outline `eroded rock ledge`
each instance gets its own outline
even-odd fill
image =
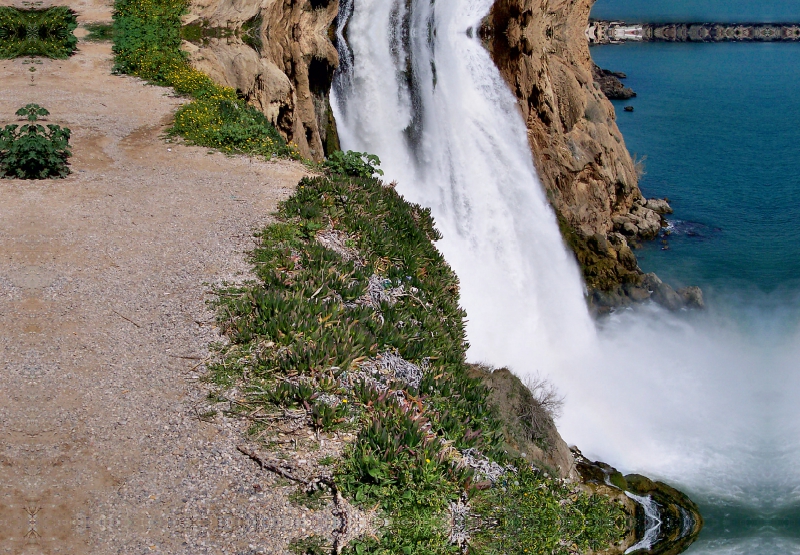
[[[210,33],[195,43],[183,42],[193,66],[209,75],[216,82],[236,89],[245,98],[264,113],[288,141],[294,142],[304,157],[320,161],[328,151],[338,149],[338,140],[328,98],[334,71],[339,62],[337,52],[329,37],[329,30],[338,13],[339,0],[193,0],[185,23],[196,25],[204,29],[223,29],[218,33]],[[250,40],[241,40],[248,35]]]
[[[644,198],[638,186],[637,168],[628,151],[616,122],[614,109],[598,83],[585,32],[594,0],[498,0],[484,23],[482,34],[501,73],[518,99],[520,109],[527,125],[529,142],[540,177],[558,217],[564,239],[575,253],[583,270],[593,306],[601,312],[632,302],[661,298],[648,284],[632,250],[638,241],[654,238],[664,222],[663,215],[672,211],[665,201]],[[687,306],[672,303],[670,308]]]

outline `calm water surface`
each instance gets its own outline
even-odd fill
[[[598,0],[592,11],[592,17],[607,20],[622,20],[630,22],[722,22],[800,22],[800,3],[796,0],[620,0]]]

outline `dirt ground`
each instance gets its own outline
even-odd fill
[[[79,43],[79,52],[67,61],[30,60],[0,61],[0,124],[15,122],[14,111],[32,101],[51,111],[49,122],[67,126],[73,131],[72,175],[62,180],[34,181],[0,180],[0,534],[0,554],[282,553],[289,538],[304,537],[308,530],[330,531],[339,523],[329,511],[312,511],[287,503],[284,487],[234,448],[241,439],[241,424],[219,418],[208,424],[197,416],[205,391],[197,379],[210,342],[219,341],[207,303],[212,284],[246,278],[253,230],[267,221],[277,202],[290,194],[305,169],[296,162],[269,163],[229,157],[200,148],[166,143],[162,136],[172,113],[183,100],[134,78],[111,75],[111,44]],[[110,20],[110,1],[59,2],[79,11],[81,22]]]

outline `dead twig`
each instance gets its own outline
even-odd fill
[[[263,458],[254,451],[242,445],[238,445],[236,449],[254,461],[258,463],[261,468],[272,472],[292,481],[302,484],[306,486],[310,485],[311,481],[300,478],[294,475],[275,461],[270,461]]]
[[[121,314],[115,310],[112,309],[112,312],[118,316],[132,324],[138,328],[143,327],[131,319]]]

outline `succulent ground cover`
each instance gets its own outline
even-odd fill
[[[29,104],[17,110],[16,115],[24,119],[28,123],[7,125],[0,130],[0,177],[8,178],[31,179],[64,178],[69,174],[68,159],[71,155],[69,141],[71,133],[69,129],[53,124],[42,125],[39,121],[49,115],[48,111],[36,104]]]
[[[65,7],[56,7],[44,9],[22,9],[6,6],[0,6],[0,58],[10,59],[29,56],[61,59],[69,57],[76,50],[77,40],[73,33],[77,25],[75,12]]]
[[[378,161],[349,152],[350,175],[335,173],[302,180],[295,194],[280,206],[277,222],[260,232],[260,245],[253,254],[257,282],[220,291],[219,323],[231,342],[219,348],[219,361],[211,367],[210,379],[219,389],[220,398],[235,389],[234,411],[253,420],[253,434],[267,442],[278,440],[269,428],[280,419],[295,419],[324,435],[347,430],[353,437],[336,462],[327,486],[365,510],[376,509],[388,522],[374,537],[357,540],[345,548],[346,553],[416,554],[475,553],[572,553],[601,548],[619,540],[627,529],[627,514],[608,498],[587,494],[504,452],[502,424],[481,381],[468,376],[463,310],[459,307],[458,279],[433,244],[440,237],[428,209],[406,202],[393,188],[372,177]],[[318,540],[294,545],[299,552],[319,552]]]
[[[116,72],[133,75],[159,85],[172,87],[179,93],[195,99],[179,109],[170,133],[192,144],[215,148],[228,153],[239,153],[266,157],[281,156],[296,157],[296,149],[287,144],[263,114],[238,97],[234,89],[217,85],[206,75],[192,68],[181,50],[181,17],[187,10],[188,0],[115,0],[113,35]]]

